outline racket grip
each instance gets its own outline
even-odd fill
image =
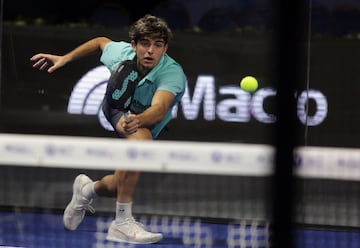
[[[128,111],[124,113],[124,116],[125,120],[129,120],[129,117],[131,113],[129,109]]]

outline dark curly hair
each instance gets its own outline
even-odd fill
[[[160,38],[164,39],[166,45],[172,37],[172,32],[168,26],[168,25],[164,19],[148,14],[141,18],[133,24],[131,26],[129,30],[129,35],[130,39],[135,41],[136,42],[141,38],[145,36],[148,36],[154,38]]]

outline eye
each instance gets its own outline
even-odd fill
[[[156,42],[155,45],[157,48],[163,48],[164,47],[164,43],[162,42]]]
[[[140,44],[143,46],[149,46],[150,44],[150,42],[146,40],[140,40]]]

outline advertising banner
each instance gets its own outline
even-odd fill
[[[271,143],[274,124],[276,123],[275,100],[277,92],[277,83],[273,81],[274,55],[273,39],[270,35],[238,33],[182,33],[176,33],[167,53],[182,65],[187,77],[187,88],[181,103],[173,109],[173,119],[160,139],[177,140],[214,141],[255,143]],[[100,105],[110,73],[99,61],[100,53],[73,62],[51,74],[33,69],[29,57],[39,52],[58,54],[64,54],[84,42],[97,36],[106,36],[114,40],[129,40],[126,32],[102,29],[39,27],[17,27],[5,25],[3,37],[1,100],[1,128],[3,132],[20,133],[74,135],[103,137],[116,135],[103,116]],[[359,68],[359,61],[353,54],[359,54],[360,44],[354,40],[329,40],[318,38],[311,42],[311,53],[303,56],[310,56],[310,63],[303,68],[303,83],[294,94],[297,102],[297,113],[301,142],[314,146],[341,146],[358,147],[357,141],[360,118],[357,113],[356,94],[359,90],[360,77],[355,68]],[[241,79],[249,74],[257,78],[260,87],[253,93],[243,91],[239,85]],[[308,45],[304,44],[304,54]],[[293,81],[289,77],[289,85]]]

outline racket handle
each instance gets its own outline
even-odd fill
[[[128,111],[124,113],[124,116],[125,120],[129,120],[129,117],[131,113],[129,109]]]

